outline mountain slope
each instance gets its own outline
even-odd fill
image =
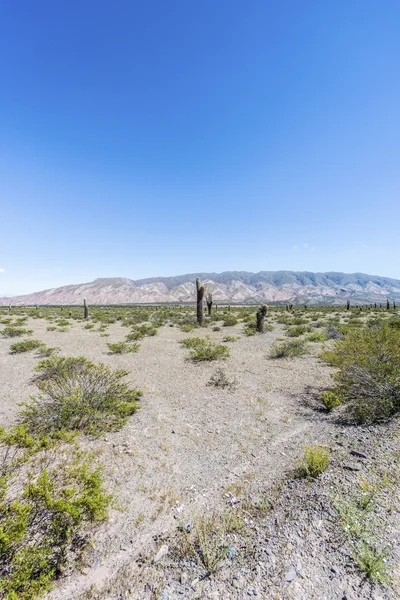
[[[60,287],[13,298],[0,298],[0,305],[41,305],[80,304],[85,296],[90,304],[158,303],[165,302],[191,302],[195,300],[195,277],[200,277],[208,290],[212,292],[215,302],[249,303],[274,302],[343,304],[348,298],[358,302],[385,302],[387,298],[400,301],[400,281],[385,277],[373,276],[360,273],[350,274],[333,272],[321,273],[285,271],[262,271],[258,273],[230,271],[221,273],[196,273],[170,277],[160,277],[144,279],[135,281],[128,278],[100,278],[88,283]]]

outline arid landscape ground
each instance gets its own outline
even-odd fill
[[[78,357],[128,371],[126,381],[142,392],[139,410],[130,416],[122,427],[95,435],[81,435],[69,444],[63,442],[57,451],[67,453],[74,445],[91,452],[92,460],[103,465],[104,487],[114,495],[105,520],[84,531],[85,550],[68,549],[69,557],[45,598],[58,600],[130,598],[134,600],[221,599],[248,598],[318,600],[396,599],[400,597],[400,525],[398,495],[400,445],[397,420],[371,425],[358,425],[348,420],[341,406],[328,413],[320,395],[332,386],[333,368],[320,358],[321,350],[331,348],[341,326],[367,327],[370,320],[393,318],[393,311],[329,309],[269,309],[265,333],[256,333],[249,327],[255,320],[256,308],[221,307],[200,327],[195,326],[194,307],[89,308],[89,320],[85,322],[81,308],[2,309],[1,328],[21,327],[33,333],[12,337],[0,334],[0,422],[7,429],[21,421],[19,405],[38,393],[32,378],[39,360],[38,350],[10,352],[12,343],[34,339],[56,350],[55,356]],[[196,337],[229,348],[231,354],[218,360],[193,360],[190,348],[179,342]],[[330,462],[317,477],[301,476],[306,447],[324,449]],[[115,353],[107,345],[118,343],[145,323],[147,331],[138,337],[139,348],[136,352]],[[271,358],[271,349],[284,342],[307,339],[302,355]],[[55,450],[49,448],[28,460],[42,461]],[[289,336],[292,327],[305,328]]]

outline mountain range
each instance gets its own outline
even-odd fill
[[[337,272],[320,273],[285,271],[262,271],[258,273],[239,271],[229,271],[221,273],[196,273],[170,277],[159,277],[137,280],[122,277],[110,278],[98,278],[91,282],[55,288],[10,298],[0,298],[0,305],[80,305],[85,297],[90,305],[147,303],[194,302],[196,294],[195,278],[199,276],[216,303],[258,303],[328,304],[341,305],[349,299],[354,303],[383,302],[387,299],[400,301],[400,281],[385,277],[368,275],[360,273],[348,274]]]

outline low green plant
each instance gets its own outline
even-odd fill
[[[188,323],[184,323],[186,324],[182,324],[180,328],[182,332],[184,332],[188,333],[192,331],[195,327],[196,326]]]
[[[38,374],[33,380],[39,391],[37,396],[32,396],[30,402],[23,404],[22,418],[30,433],[43,433],[48,434],[62,430],[81,431],[93,434],[122,426],[130,416],[138,410],[141,392],[135,389],[130,389],[127,383],[123,381],[128,372],[124,370],[114,370],[103,364],[95,364],[83,357],[51,357],[40,362],[35,369]]]
[[[326,470],[330,463],[330,451],[323,447],[318,445],[309,446],[307,444],[304,448],[304,456],[302,460],[299,464],[297,474],[301,477],[316,478]]]
[[[286,332],[287,337],[298,337],[310,331],[311,330],[310,326],[302,325],[298,325],[293,327],[289,327]]]
[[[379,492],[377,485],[372,485],[366,480],[361,480],[359,489],[345,493],[339,488],[333,499],[333,503],[338,515],[340,524],[349,542],[350,552],[361,571],[372,581],[380,583],[389,583],[389,568],[386,560],[390,552],[388,547],[382,543],[382,531],[385,525],[381,516],[382,506],[377,505],[376,498]]]
[[[304,340],[292,340],[278,344],[276,343],[272,344],[269,353],[268,357],[274,359],[283,358],[293,358],[301,356],[307,353],[308,348]]]
[[[124,354],[129,353],[138,352],[140,345],[137,343],[128,343],[121,341],[122,342],[111,343],[107,343],[108,348],[109,348],[111,354]]]
[[[321,395],[321,399],[324,406],[327,411],[327,412],[331,412],[334,408],[338,407],[341,403],[342,402],[340,396],[336,393],[332,391],[324,391]]]
[[[40,348],[44,346],[43,342],[39,340],[35,339],[29,339],[11,344],[10,349],[10,354],[16,354],[23,353],[35,350]]]
[[[12,326],[7,326],[2,330],[0,331],[0,335],[7,338],[20,337],[24,335],[32,335],[33,331],[34,330],[29,330],[24,328]]]
[[[222,342],[226,342],[226,343],[230,342],[234,342],[238,339],[240,339],[236,336],[226,335],[222,340]]]
[[[41,357],[42,358],[46,358],[52,356],[60,351],[60,347],[48,347],[47,345],[43,344],[38,348],[38,350],[37,355]]]
[[[52,469],[41,469],[36,476],[32,470],[20,496],[13,494],[12,477],[3,477],[0,482],[0,597],[10,600],[30,600],[41,596],[50,588],[52,583],[72,560],[73,555],[78,557],[88,539],[88,528],[92,524],[106,519],[111,498],[104,488],[101,468],[93,468],[86,457],[76,457],[73,462],[62,462]],[[85,537],[81,532],[84,526],[87,530]]]
[[[308,342],[325,342],[327,339],[325,335],[323,333],[319,332],[313,332],[306,335],[305,340]]]
[[[190,358],[194,361],[209,361],[223,359],[230,356],[230,349],[227,347],[221,344],[212,343],[209,339],[195,337],[191,337],[181,341],[180,343],[190,350]]]
[[[227,314],[223,316],[223,326],[226,327],[233,326],[238,324],[238,320],[236,316]]]

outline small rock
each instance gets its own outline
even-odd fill
[[[337,575],[338,573],[339,575],[339,568],[335,565],[334,564],[331,568],[331,572]]]
[[[350,471],[360,471],[361,469],[362,468],[358,465],[354,464],[350,464],[348,463],[343,465],[343,468]]]
[[[285,575],[285,580],[286,582],[290,582],[294,580],[297,576],[297,574],[294,568],[290,568]]]
[[[296,566],[296,572],[299,573],[302,571],[302,565],[299,561]]]
[[[369,458],[368,457],[367,455],[359,451],[355,450],[350,450],[350,454],[351,454],[358,457],[365,459]]]
[[[158,563],[168,552],[168,545],[163,545],[159,550],[156,555],[153,559],[153,563]]]
[[[227,555],[229,558],[233,558],[235,557],[237,553],[234,547],[230,545],[227,551]]]
[[[192,588],[194,588],[198,585],[199,581],[198,577],[197,579],[196,577],[191,583]]]
[[[293,544],[290,542],[289,542],[286,547],[286,548],[288,551],[292,551],[294,548]]]
[[[184,585],[187,583],[188,579],[188,574],[186,572],[182,572],[184,573],[181,573],[180,580],[181,584]]]

